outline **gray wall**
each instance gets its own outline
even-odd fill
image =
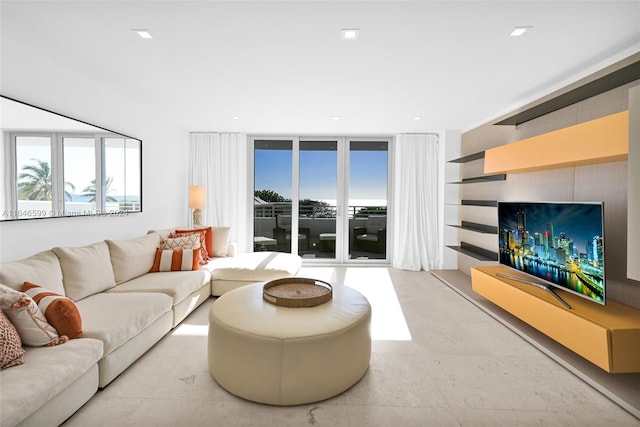
[[[607,297],[611,299],[640,309],[640,282],[627,279],[627,216],[628,160],[582,166],[568,167],[525,173],[508,174],[506,180],[501,182],[466,184],[461,186],[460,199],[576,201],[605,201],[605,249],[606,253]],[[617,88],[517,126],[498,126],[486,124],[462,134],[462,156],[470,154],[626,110],[628,109],[629,88],[640,85],[640,80]],[[497,213],[495,208],[460,206],[460,219],[493,225],[497,225]],[[461,240],[495,251],[497,247],[497,236],[463,231],[460,236]],[[462,177],[483,175],[483,159],[462,164]],[[464,255],[459,255],[459,269],[469,275],[472,266],[485,264]]]

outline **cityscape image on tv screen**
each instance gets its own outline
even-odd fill
[[[600,303],[605,304],[605,277],[603,223],[603,203],[554,203],[532,202],[498,202],[498,210],[500,263],[539,278],[555,286]]]

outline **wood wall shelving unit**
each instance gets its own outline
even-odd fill
[[[593,120],[490,149],[486,151],[484,163],[484,174],[490,174],[524,172],[586,164],[623,160],[627,158],[629,151],[629,111],[625,111]]]
[[[448,183],[450,184],[464,184],[475,183],[486,182],[501,181],[506,180],[506,174],[496,174],[492,175],[483,175],[481,176],[464,178],[459,181],[453,182]]]
[[[472,206],[491,207],[497,207],[497,201],[495,200],[474,200],[462,199],[461,201],[461,205],[464,206]]]
[[[455,225],[451,224],[449,226],[480,233],[487,234],[497,234],[497,227],[489,225],[473,222],[463,220],[460,225]]]
[[[607,372],[614,373],[640,373],[640,311],[624,305],[610,301],[603,306],[562,290],[556,291],[572,307],[568,310],[549,294],[540,288],[495,276],[501,273],[525,279],[529,277],[501,266],[473,267],[472,272],[472,289],[476,292],[551,338],[575,352]]]
[[[476,160],[484,159],[485,155],[485,151],[480,151],[482,152],[479,152],[468,155],[461,157],[455,159],[449,160],[449,163],[464,163]]]
[[[473,258],[480,261],[489,262],[494,262],[498,260],[498,254],[494,252],[463,241],[461,241],[459,246],[447,246],[447,247],[460,253],[464,254]]]
[[[494,262],[498,260],[498,253],[464,241],[460,241],[459,245],[448,245],[447,247],[460,253],[482,262]],[[451,224],[448,226],[485,235],[497,235],[497,227],[476,222],[463,220],[460,224]],[[447,184],[462,184],[485,183],[498,182],[506,180],[506,174],[486,174],[479,176],[464,178],[456,182],[450,182]],[[450,160],[449,163],[454,163],[461,164],[485,159],[486,151],[481,151]],[[470,200],[462,199],[459,206],[497,207],[497,201],[493,200]]]

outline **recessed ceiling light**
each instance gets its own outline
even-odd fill
[[[341,119],[341,117],[339,116],[332,116],[331,119],[337,121]]]
[[[241,118],[238,116],[233,116],[232,119],[234,120],[238,120]]]
[[[132,31],[136,32],[141,38],[145,39],[149,39],[153,38],[149,31],[145,29],[132,29]]]
[[[422,119],[422,117],[420,116],[416,116],[412,118],[416,121],[418,121]]]
[[[511,31],[510,36],[517,37],[517,36],[521,36],[528,30],[534,27],[530,26],[516,26],[512,32]]]
[[[347,40],[354,40],[358,39],[359,35],[359,29],[342,29],[341,31],[342,39]]]

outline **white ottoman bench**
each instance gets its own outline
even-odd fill
[[[262,281],[268,281],[276,279],[295,276],[302,266],[302,257],[293,254],[267,251],[239,254],[232,257],[214,259],[208,263],[207,267],[211,272],[211,295],[219,296],[233,289],[249,284]]]
[[[298,308],[280,307],[264,301],[262,297],[263,283],[257,283],[233,290],[218,298],[212,305],[209,316],[208,359],[210,373],[220,386],[233,394],[251,401],[275,405],[295,405],[321,401],[337,395],[351,387],[361,379],[368,369],[371,353],[371,339],[370,330],[371,308],[366,298],[356,290],[340,285],[334,285],[332,300],[314,307]]]

